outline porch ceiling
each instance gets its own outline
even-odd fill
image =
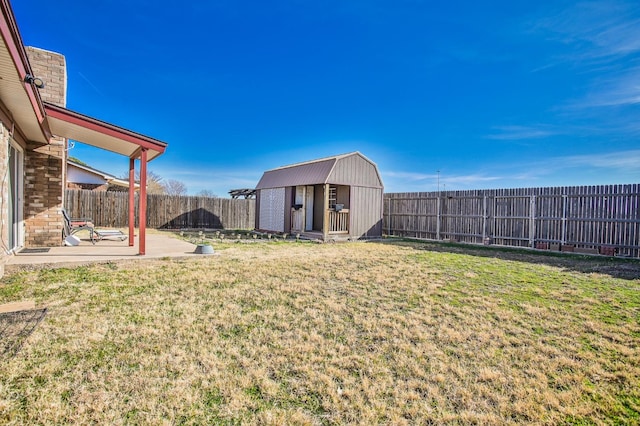
[[[165,152],[166,143],[99,120],[49,103],[44,103],[48,123],[54,135],[74,140],[132,158],[138,158],[142,149],[148,149],[148,162]]]

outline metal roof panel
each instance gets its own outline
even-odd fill
[[[275,188],[284,187],[319,184],[326,183],[327,179],[330,174],[336,159],[332,158],[326,160],[309,162],[266,171],[263,175],[255,189]]]
[[[266,171],[258,183],[256,189],[322,184],[341,184],[382,188],[382,184],[377,167],[373,162],[359,152],[352,152],[344,154],[303,162],[281,167]]]

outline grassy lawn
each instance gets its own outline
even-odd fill
[[[514,422],[546,424],[640,424],[640,262],[616,259],[557,256],[421,243],[370,243],[326,244],[270,242],[216,244],[219,256],[97,265],[66,269],[28,271],[6,276],[0,281],[0,302],[33,299],[38,307],[48,307],[48,314],[15,356],[0,359],[0,423],[27,424],[95,423],[104,424],[498,424]]]

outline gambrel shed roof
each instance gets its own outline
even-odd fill
[[[383,186],[376,164],[358,152],[354,152],[285,166],[266,171],[255,188],[258,189],[276,188],[320,184],[330,184],[356,186],[375,188],[382,188]]]

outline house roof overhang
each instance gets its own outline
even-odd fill
[[[45,102],[44,107],[48,123],[53,134],[64,138],[71,139],[132,158],[139,158],[141,149],[146,149],[148,162],[165,152],[167,144],[158,140],[73,111],[62,107]]]
[[[28,140],[46,145],[51,138],[51,132],[45,119],[46,114],[38,91],[33,84],[24,82],[26,75],[33,75],[21,37],[10,5],[8,0],[0,0],[0,98],[10,112],[13,123]]]
[[[129,187],[129,181],[122,179],[116,177],[112,175],[85,165],[77,163],[71,160],[67,160],[67,171],[71,168],[75,168],[97,176],[103,180],[110,185],[114,185],[127,188]],[[134,183],[134,189],[139,191],[139,183]],[[84,183],[76,181],[75,183]]]

